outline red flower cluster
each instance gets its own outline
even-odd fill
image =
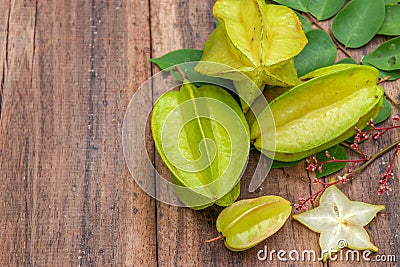
[[[355,129],[356,133],[353,144],[350,147],[361,155],[362,159],[356,159],[342,160],[336,159],[327,151],[324,153],[329,160],[321,162],[320,163],[314,155],[311,160],[306,159],[307,163],[306,169],[313,172],[317,170],[322,173],[323,169],[323,166],[328,163],[335,162],[344,162],[353,164],[344,176],[339,176],[333,181],[329,183],[323,183],[320,179],[314,178],[313,183],[315,185],[324,185],[321,189],[307,198],[299,197],[297,203],[293,206],[298,210],[308,210],[307,203],[314,204],[318,196],[328,188],[339,183],[343,184],[352,179],[354,175],[360,172],[369,164],[381,155],[394,147],[395,147],[395,151],[388,169],[382,176],[379,182],[378,194],[381,195],[388,191],[393,191],[389,184],[389,180],[394,178],[393,167],[400,150],[400,140],[398,140],[390,146],[372,157],[367,157],[358,144],[371,139],[376,140],[382,136],[390,130],[400,128],[400,125],[396,125],[387,127],[376,127],[372,118],[367,125],[368,127],[363,131],[356,127]],[[363,165],[353,171],[354,165],[361,162],[365,162]],[[392,117],[392,121],[400,121],[400,115]]]

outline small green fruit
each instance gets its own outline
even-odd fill
[[[292,207],[290,202],[281,197],[269,195],[270,196],[264,196],[254,199],[247,199],[239,201],[224,209],[217,218],[216,226],[217,230],[221,233],[225,240],[226,247],[233,251],[241,251],[253,247],[278,231],[284,224],[291,213]]]

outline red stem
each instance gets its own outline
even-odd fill
[[[214,242],[220,240],[224,238],[222,235],[218,235],[218,236],[211,239],[205,241],[205,243],[209,243]]]
[[[399,143],[396,147],[391,163],[387,171],[387,173],[391,173],[392,170],[395,162],[395,160],[398,155],[400,147]]]
[[[325,183],[320,181],[319,183],[325,185],[324,187],[315,193],[310,196],[306,199],[302,200],[297,206],[296,208],[297,210],[301,210],[307,202],[311,201],[312,204],[318,196],[328,188],[341,182],[340,180],[336,180],[336,181],[329,183]]]
[[[385,77],[384,77],[377,82],[377,84],[383,83],[384,82],[390,79],[391,77],[392,76],[387,76]]]
[[[397,126],[383,127],[373,127],[373,128],[366,131],[367,132],[369,133],[370,132],[374,130],[383,131],[387,132],[388,130],[400,128],[400,125],[395,125]]]
[[[338,159],[340,160],[335,159],[324,161],[326,162],[321,162],[320,164],[332,163],[335,162],[341,162],[354,163],[363,162],[368,160],[368,158],[364,158],[362,159],[352,159],[342,160]]]

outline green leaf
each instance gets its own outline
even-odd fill
[[[318,20],[325,20],[331,17],[337,13],[344,4],[346,0],[311,0],[310,4],[309,5],[309,10],[311,14],[315,16]]]
[[[374,124],[377,124],[382,122],[386,120],[390,117],[392,111],[392,107],[389,101],[385,98],[384,99],[383,105],[380,112],[376,118],[374,120]]]
[[[344,58],[340,60],[335,63],[336,64],[359,64],[352,58]]]
[[[379,70],[379,78],[386,78],[384,77],[390,76],[389,80],[391,81],[396,80],[400,78],[400,70],[396,70],[390,71]]]
[[[383,0],[353,0],[337,14],[332,23],[332,31],[335,37],[343,44],[347,47],[354,48],[360,47],[368,43],[373,38],[380,28],[384,20],[385,14],[385,5]]]
[[[337,56],[337,52],[336,47],[333,42],[331,38],[325,31],[321,30],[312,30],[308,32],[307,31],[306,35],[308,39],[308,43],[299,55],[295,57],[295,64],[298,75],[301,76],[307,73],[316,69],[324,67],[333,64]]]
[[[330,18],[338,12],[345,2],[345,0],[275,0],[273,1],[279,3],[296,10],[304,12],[309,12],[313,15],[319,20],[324,20]]]
[[[331,163],[327,163],[322,166],[322,173],[317,170],[316,171],[316,177],[319,178],[327,176],[342,169],[346,166],[346,162],[329,162]],[[340,160],[344,160],[348,159],[348,156],[346,150],[342,147],[338,145],[328,149],[327,150],[334,159]],[[320,151],[316,156],[318,162],[323,162],[327,161],[331,159],[326,156],[326,152],[324,151]]]
[[[308,12],[309,10],[310,0],[274,0],[274,2],[276,2],[291,8],[299,11]]]
[[[400,37],[396,37],[382,44],[376,49],[372,52],[364,56],[362,60],[362,64],[368,64],[382,70],[396,70],[400,69]]]
[[[400,35],[400,5],[396,5],[390,4],[391,5],[386,5],[385,8],[386,12],[384,21],[381,27],[378,32],[378,34],[389,35],[393,36],[394,35]]]
[[[301,22],[304,33],[305,33],[309,32],[312,28],[312,24],[302,15],[298,12],[295,12],[296,14],[299,18]]]
[[[152,58],[148,60],[158,65],[160,69],[165,70],[175,66],[176,65],[187,62],[199,61],[201,59],[203,52],[202,50],[192,49],[179,49],[181,50],[176,50],[168,53],[158,58]]]
[[[390,76],[389,81],[393,81],[399,79],[400,77],[400,70],[387,71],[378,69],[379,73],[379,79],[382,79],[388,77],[386,76]],[[372,66],[371,64],[365,63],[363,65]]]
[[[385,4],[396,4],[400,2],[399,0],[384,0]]]
[[[278,161],[279,160],[274,160],[271,166],[272,169],[280,168],[291,167],[296,165],[301,161],[303,160],[301,160],[288,162]]]
[[[186,75],[186,79],[198,86],[205,84],[205,83],[214,84],[227,87],[232,89],[232,82],[228,80],[220,78],[203,75],[198,73],[194,69],[197,63],[201,58],[203,51],[195,49],[180,49],[168,53],[158,58],[152,58],[148,60],[156,64],[164,71],[169,71],[171,75],[180,81],[183,81],[183,77],[175,68],[175,66],[179,66],[184,74]]]

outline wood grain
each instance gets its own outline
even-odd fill
[[[2,109],[0,139],[2,180],[1,187],[1,236],[3,240],[0,261],[2,266],[114,266],[156,265],[155,246],[154,201],[137,187],[126,168],[122,152],[121,137],[122,122],[125,109],[134,91],[150,74],[150,66],[145,60],[150,56],[149,13],[148,4],[132,1],[128,3],[85,1],[12,1],[1,5],[1,14],[9,14],[1,24],[1,61],[3,77],[2,86]]]
[[[125,163],[121,138],[124,115],[129,102],[142,83],[159,70],[146,60],[150,57],[158,57],[172,50],[183,48],[201,48],[216,24],[211,12],[214,1],[153,0],[145,1],[126,0],[118,1],[58,1],[0,0],[0,178],[0,266],[295,266],[354,266],[354,261],[330,261],[328,265],[317,261],[300,262],[271,260],[259,261],[256,253],[266,246],[270,250],[319,250],[317,235],[291,219],[285,225],[278,233],[252,249],[237,253],[227,250],[222,241],[206,245],[204,241],[218,234],[215,229],[215,220],[222,208],[213,207],[200,211],[174,207],[156,201],[141,190],[132,177],[154,178],[154,171],[139,165],[131,175]],[[398,227],[400,208],[396,201],[400,196],[399,180],[392,181],[394,191],[388,195],[376,196],[377,180],[388,166],[393,151],[378,160],[351,183],[341,187],[352,199],[385,205],[386,209],[367,228],[372,240],[381,249],[377,254],[400,255],[399,231]],[[293,202],[318,189],[310,183],[315,174],[306,172],[304,162],[290,168],[272,170],[260,189],[251,194],[247,190],[259,153],[252,151],[242,182],[241,199],[269,194],[281,195]],[[130,151],[139,161],[148,155],[160,174],[169,177],[169,172],[154,149],[148,124],[144,140],[148,151]],[[138,117],[147,118],[142,110],[152,104],[164,90],[155,83],[137,105]],[[372,153],[400,138],[400,131],[394,131],[376,143],[367,145],[366,152]],[[358,60],[388,38],[376,37],[370,45],[349,51]],[[395,99],[399,96],[400,81],[383,83],[386,93]],[[377,262],[361,262],[366,266],[382,266]],[[394,171],[398,175],[400,162],[398,158]],[[321,24],[328,29],[330,21]],[[395,108],[392,114],[399,114]],[[344,58],[340,52],[338,58]]]

